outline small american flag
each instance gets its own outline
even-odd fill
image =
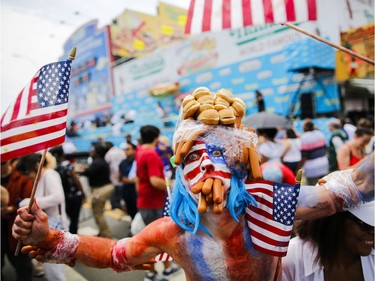
[[[168,194],[165,199],[163,210],[162,217],[169,216],[170,216],[170,200]]]
[[[316,0],[191,0],[187,20],[185,31],[186,34],[191,34],[209,31],[219,31],[225,29],[233,29],[247,26],[260,25],[271,23],[297,22],[308,21],[317,19],[317,11]]]
[[[35,152],[61,144],[65,141],[66,125],[67,118],[69,89],[71,65],[72,60],[65,60],[43,66],[31,80],[29,84],[20,92],[16,99],[7,109],[1,118],[1,161],[3,161]]]
[[[170,200],[168,195],[167,194],[164,204],[162,216],[164,217],[166,216],[170,216],[170,210],[169,212],[170,204]],[[165,253],[161,253],[155,257],[155,261],[163,261],[161,262],[168,261],[172,261],[173,259],[169,254]]]
[[[246,216],[250,230],[251,238],[255,249],[260,252],[279,257],[286,255],[289,242],[293,226],[300,185],[298,183],[294,186],[268,181],[261,180],[254,181],[249,184],[245,184],[246,190],[254,197],[259,206],[249,206],[246,211]]]
[[[158,262],[172,261],[173,259],[169,254],[165,253],[162,253],[160,254],[155,257],[155,261]]]

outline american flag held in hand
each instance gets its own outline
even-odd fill
[[[1,161],[5,161],[10,159],[28,154],[61,144],[65,141],[67,115],[68,111],[68,104],[71,64],[72,60],[68,59],[43,66],[31,80],[29,84],[20,92],[16,99],[7,109],[1,118]]]
[[[312,21],[317,19],[317,11],[316,0],[191,0],[187,20],[185,31],[186,34],[195,34],[210,31],[218,31],[226,29],[233,29],[248,26],[262,25],[272,23],[297,22]]]
[[[246,216],[250,231],[251,239],[255,249],[260,252],[275,256],[281,257],[286,255],[293,226],[296,207],[298,199],[300,183],[298,183],[294,186],[262,180],[258,180],[245,185],[246,190],[254,197],[257,202],[258,206],[251,206],[246,209]]]

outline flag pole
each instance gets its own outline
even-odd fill
[[[75,59],[76,53],[76,47],[73,47],[70,54],[69,59],[73,61]]]
[[[33,183],[32,194],[31,192],[30,200],[28,206],[28,211],[31,213],[32,206],[34,202],[36,190],[40,177],[41,170],[44,165],[45,160],[48,149],[46,148],[43,152],[42,156],[37,172],[36,177]],[[73,61],[75,59],[76,53],[76,47],[73,47],[70,54],[69,59]],[[18,256],[22,244],[21,240],[19,240],[15,251],[15,256]]]
[[[36,191],[36,188],[38,184],[40,177],[41,170],[44,165],[46,154],[48,150],[46,148],[43,152],[41,160],[39,164],[37,172],[36,177],[33,183],[32,194],[31,192],[30,200],[28,206],[28,210],[31,214],[31,209],[34,202],[35,195]],[[22,244],[21,240],[18,240],[17,247],[15,251],[15,256],[18,256]]]
[[[41,160],[39,165],[38,168],[35,180],[34,181],[32,192],[31,194],[29,203],[28,208],[29,212],[31,212],[31,209],[34,202],[36,190],[36,188],[38,184],[40,177],[41,170],[44,165],[45,160],[46,156],[48,150],[46,148],[43,152]]]
[[[302,178],[302,169],[299,169],[298,171],[295,180],[296,178],[296,184],[301,184]]]
[[[170,202],[172,199],[171,194],[171,190],[169,182],[169,180],[166,176],[165,179],[165,180],[167,192]]]
[[[353,51],[342,46],[329,41],[317,35],[302,29],[293,24],[289,22],[285,22],[281,25],[285,25],[292,29],[293,29],[306,35],[324,43],[344,52],[348,54],[366,62],[370,64],[375,65],[374,61],[366,57],[354,52]]]

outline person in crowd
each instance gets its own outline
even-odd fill
[[[77,152],[78,152],[78,150],[76,146],[71,140],[67,139],[66,139],[64,143],[62,145],[64,152],[66,155],[69,154],[73,154]]]
[[[137,207],[137,201],[136,180],[137,182],[136,173],[136,163],[135,159],[136,153],[136,145],[131,143],[127,143],[125,149],[124,148],[126,158],[120,162],[119,167],[119,181],[122,185],[120,191],[120,198],[124,200],[127,214],[131,217],[132,221],[133,220],[138,210]]]
[[[374,264],[375,260],[374,243],[374,200],[361,206],[320,219],[302,221],[297,228],[297,237],[293,238],[290,242],[288,251],[282,262],[283,274],[283,280],[287,281],[333,280],[375,280],[375,275]]]
[[[275,141],[278,142],[281,140],[285,139],[286,135],[286,129],[284,127],[280,126],[278,126],[277,129],[277,133],[275,137]]]
[[[109,165],[110,169],[110,180],[114,187],[114,192],[110,199],[111,205],[112,210],[119,209],[123,210],[124,208],[121,203],[122,184],[119,180],[119,165],[126,157],[126,156],[123,150],[116,146],[114,146],[112,142],[107,142],[107,147],[109,148],[104,158]]]
[[[357,128],[354,124],[351,118],[349,117],[345,117],[347,118],[341,118],[340,120],[342,125],[342,129],[343,129],[347,136],[347,140],[352,140],[354,138],[354,134]]]
[[[304,133],[300,136],[301,142],[301,152],[302,158],[299,165],[298,169],[303,168],[306,181],[307,185],[315,185],[319,179],[328,173],[329,167],[328,158],[326,154],[327,149],[325,136],[322,132],[315,128],[314,123],[308,119],[303,122],[303,129]]]
[[[260,160],[262,164],[266,162],[282,163],[281,162],[281,156],[283,151],[282,149],[282,145],[279,143],[275,142],[275,137],[277,133],[277,129],[275,128],[260,128],[257,130],[260,136],[264,138],[263,142],[259,144],[258,149],[258,151],[260,155]]]
[[[74,234],[78,233],[79,217],[82,205],[86,198],[82,185],[76,172],[73,164],[65,158],[65,154],[63,146],[58,146],[48,150],[56,159],[57,163],[55,169],[59,174],[61,179],[64,190],[65,199],[66,207],[66,212],[70,220],[69,228],[69,232]]]
[[[137,115],[137,112],[134,110],[133,109],[129,110],[129,111],[125,113],[125,124],[132,123],[134,123],[135,119]]]
[[[258,112],[261,112],[266,110],[265,106],[265,102],[263,98],[263,94],[258,90],[255,91],[256,95],[256,101],[258,109]]]
[[[341,122],[339,119],[333,118],[328,123],[328,128],[331,133],[331,135],[329,141],[328,150],[329,172],[332,172],[338,170],[337,155],[337,153],[339,150],[345,143],[348,140],[347,135],[343,129],[342,130]]]
[[[14,220],[17,214],[16,212],[19,207],[19,202],[25,198],[29,198],[31,195],[33,183],[29,178],[21,174],[16,167],[17,159],[14,159],[1,162],[1,183],[2,187],[1,202],[8,196],[6,204],[2,205],[1,212],[1,258],[2,280],[5,280],[3,273],[3,269],[5,265],[5,255],[15,271],[17,281],[25,280],[26,281],[31,281],[33,273],[33,266],[30,258],[26,255],[21,253],[16,256],[14,255],[17,244],[17,240],[12,235],[11,231]]]
[[[373,123],[370,119],[366,118],[360,118],[357,123],[357,128],[359,127],[363,128],[367,128],[369,129],[373,128]]]
[[[51,228],[67,230],[69,229],[69,220],[66,212],[64,191],[60,177],[60,175],[54,169],[56,165],[56,159],[48,152],[46,155],[44,164],[40,172],[40,176],[35,194],[35,199],[38,205],[48,216],[49,223]],[[20,158],[16,168],[22,173],[25,174],[33,181],[35,180],[39,166],[41,162],[41,155],[36,153],[30,154]],[[43,265],[46,279],[50,281],[64,281],[66,280],[64,264],[51,264],[47,263]],[[25,198],[19,204],[21,208],[29,205],[30,198]]]
[[[146,226],[162,217],[163,208],[166,195],[166,184],[164,172],[164,165],[156,150],[156,147],[159,141],[160,131],[157,127],[150,125],[145,125],[140,128],[141,146],[137,151],[136,158],[136,173],[138,180],[138,188],[137,207]],[[153,266],[152,266],[150,271],[146,273],[145,281],[162,279],[158,274]],[[162,275],[166,277],[176,272],[179,268],[172,266],[169,262],[165,262],[165,268]]]
[[[105,138],[101,136],[100,135],[97,139],[97,142],[101,144],[105,150],[107,150],[110,148],[107,148],[107,144],[108,144],[105,140]]]
[[[68,128],[67,129],[67,136],[70,137],[78,137],[79,135],[79,126],[73,119],[70,124]]]
[[[161,158],[164,166],[164,175],[170,180],[175,177],[174,176],[174,169],[171,164],[170,159],[173,155],[173,152],[171,146],[170,146],[168,138],[163,136],[160,136],[158,142],[156,146],[156,150],[158,154]]]
[[[123,142],[120,143],[119,148],[123,150],[125,149],[126,144],[131,143],[133,143],[131,134],[126,134]]]
[[[132,142],[132,138],[131,134],[127,134],[125,137],[125,138],[126,143],[130,144],[128,143],[134,143]]]
[[[92,144],[90,152],[90,156],[92,160],[90,165],[85,169],[77,172],[87,177],[88,179],[91,190],[91,198],[92,210],[95,221],[99,229],[99,233],[98,236],[112,238],[112,233],[108,225],[104,216],[104,211],[106,202],[110,199],[114,191],[114,187],[110,180],[110,168],[108,164],[104,158],[107,152],[107,148],[102,142],[96,142]]]
[[[9,211],[8,210],[9,198],[9,193],[7,189],[3,186],[1,184],[1,193],[0,197],[1,203],[0,201],[1,210],[5,212]]]
[[[358,122],[357,127],[366,129],[374,131],[373,130],[374,128],[373,121],[367,118],[361,118]],[[375,149],[375,136],[373,135],[370,141],[366,147],[365,149],[365,153],[368,154],[372,153]]]
[[[167,111],[163,106],[160,100],[159,102],[158,100],[156,110],[158,114],[160,119],[164,119],[168,118],[168,113]]]
[[[337,157],[338,169],[343,170],[355,167],[366,155],[365,148],[371,140],[373,136],[373,131],[367,128],[363,127],[358,127],[355,133],[354,140],[349,141],[345,144],[338,150]]]
[[[281,156],[281,160],[284,165],[291,169],[294,174],[296,175],[298,167],[302,157],[301,154],[301,141],[300,139],[293,128],[290,128],[286,129],[285,139],[281,142],[283,145],[283,151]]]

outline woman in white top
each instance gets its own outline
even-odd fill
[[[374,248],[374,200],[354,209],[336,214],[325,218],[302,222],[297,228],[298,236],[291,240],[289,246],[287,256],[282,259],[283,276],[282,280],[314,281],[359,280],[371,281],[375,280],[374,269],[374,259],[375,255]]]
[[[260,158],[261,164],[266,163],[264,162],[277,163],[281,163],[281,157],[283,150],[282,144],[275,142],[275,137],[277,133],[277,129],[275,128],[260,128],[256,130],[258,131],[258,133],[264,140],[258,146],[258,153],[260,154]]]
[[[60,176],[54,169],[57,160],[49,153],[47,153],[44,165],[40,173],[40,177],[35,194],[35,199],[40,208],[48,215],[51,228],[63,228],[67,231],[69,228],[69,220],[65,211],[65,199],[64,192]],[[23,157],[19,160],[18,169],[33,180],[35,179],[39,164],[41,160],[41,155],[35,153]],[[66,279],[64,270],[65,268],[63,264],[54,264],[46,263],[43,265],[45,272],[45,276],[48,281],[65,281]],[[20,207],[28,206],[30,198],[28,198],[20,202]]]
[[[302,157],[301,154],[301,141],[295,132],[294,129],[291,128],[286,130],[285,138],[282,142],[283,146],[283,152],[281,158],[283,164],[290,168],[296,175],[298,167]]]

